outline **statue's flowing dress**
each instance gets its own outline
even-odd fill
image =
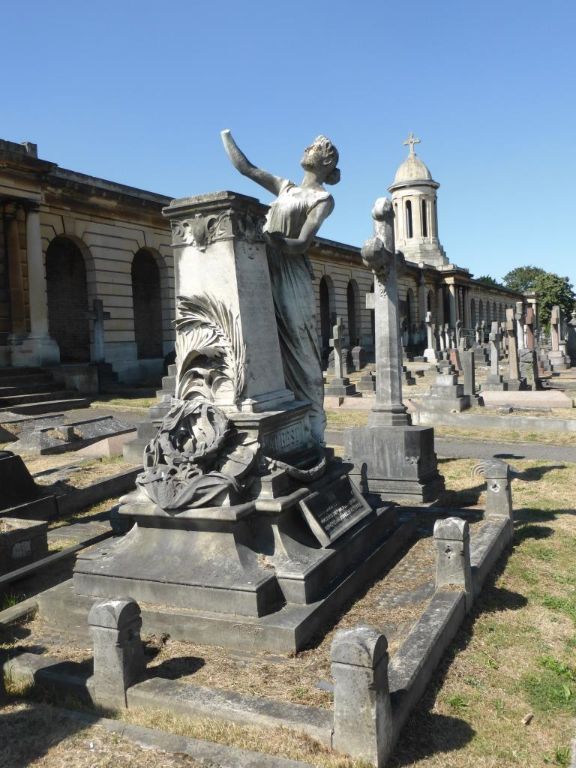
[[[326,420],[323,405],[324,389],[319,342],[316,321],[316,308],[311,267],[306,254],[291,255],[275,248],[268,248],[268,259],[286,385],[298,400],[309,400],[311,404],[310,421],[313,438],[321,445],[324,441],[324,433]],[[270,206],[264,229],[271,234],[278,233],[288,238],[298,238],[310,212],[319,203],[329,201],[330,211],[334,205],[332,196],[323,190],[302,188],[285,179],[277,198]]]

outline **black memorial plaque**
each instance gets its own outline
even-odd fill
[[[321,491],[312,494],[300,502],[301,509],[312,531],[320,543],[325,546],[333,542],[361,520],[370,514],[372,510],[360,493],[353,485],[348,477],[344,476],[340,478]]]

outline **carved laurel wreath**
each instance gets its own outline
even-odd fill
[[[231,385],[235,401],[239,400],[245,387],[246,348],[241,336],[238,319],[224,303],[208,295],[189,297],[178,297],[178,317],[175,323],[178,334],[176,345],[177,370],[176,397],[183,400],[198,396],[202,396],[213,401],[218,390],[224,385]]]

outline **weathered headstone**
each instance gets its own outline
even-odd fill
[[[500,373],[500,365],[499,361],[501,336],[500,335],[500,327],[498,321],[493,321],[489,337],[490,351],[490,373],[482,385],[482,389],[488,391],[502,391],[507,389],[507,384]]]
[[[104,321],[111,318],[110,312],[105,312],[103,308],[103,300],[94,298],[92,310],[86,313],[87,319],[91,320],[93,325],[93,362],[100,363],[105,361],[105,344]]]
[[[526,382],[521,379],[520,373],[518,353],[516,333],[517,327],[515,312],[513,308],[506,308],[506,332],[508,340],[508,360],[509,364],[508,381],[508,389],[515,391],[526,388]]]
[[[561,348],[561,335],[560,331],[561,327],[561,315],[559,306],[556,305],[552,307],[550,322],[551,349],[548,353],[548,358],[553,371],[566,370],[569,366],[567,358]]]
[[[517,348],[521,349],[525,347],[525,339],[524,322],[525,318],[524,309],[524,303],[521,301],[517,301],[515,307],[515,311],[514,315],[516,323],[516,330]]]
[[[349,378],[344,376],[344,364],[342,343],[344,335],[342,319],[339,315],[333,328],[332,337],[329,342],[334,354],[334,376],[324,388],[325,396],[345,397],[354,394],[356,390],[355,385],[351,384]]]
[[[463,373],[463,394],[471,398],[476,398],[475,369],[475,361],[474,350],[470,349],[460,353],[460,357]]]
[[[374,285],[376,344],[376,398],[368,418],[368,427],[345,431],[345,454],[354,464],[352,475],[359,483],[363,492],[378,493],[385,499],[411,499],[430,500],[435,499],[444,483],[438,472],[433,443],[433,429],[413,426],[402,400],[402,362],[398,305],[397,273],[404,263],[402,255],[395,250],[393,224],[394,213],[390,201],[381,197],[375,204],[372,215],[374,220],[374,237],[366,242],[362,249],[363,262],[374,272]]]
[[[426,361],[435,363],[438,360],[436,348],[435,327],[432,321],[432,314],[429,310],[426,314],[425,324],[426,328],[427,346],[424,352],[424,356]]]

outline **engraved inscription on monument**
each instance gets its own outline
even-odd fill
[[[352,484],[347,476],[339,479],[320,492],[312,494],[300,502],[301,509],[312,531],[320,543],[325,546],[336,540],[353,526],[372,512],[370,507],[360,493]]]

